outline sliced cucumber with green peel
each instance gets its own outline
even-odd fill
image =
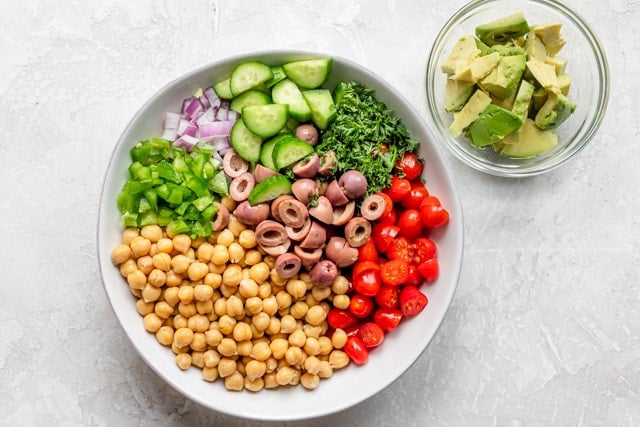
[[[229,100],[233,98],[233,95],[231,91],[230,82],[230,78],[227,79],[222,81],[214,85],[214,90],[220,99]]]
[[[288,104],[290,116],[299,121],[308,121],[311,117],[311,111],[299,88],[294,82],[289,79],[285,79],[272,87],[272,97],[274,102],[280,104]]]
[[[308,142],[292,136],[278,140],[273,149],[272,156],[274,164],[278,170],[288,167],[294,164],[308,156],[314,153],[314,149]]]
[[[276,175],[268,178],[257,184],[248,196],[248,201],[250,205],[254,206],[258,204],[273,200],[282,195],[290,194],[292,193],[290,180],[284,176],[280,175]]]
[[[266,93],[262,91],[255,89],[251,89],[235,97],[231,100],[230,107],[233,110],[239,113],[241,113],[243,107],[253,105],[266,105],[272,103],[271,97]]]
[[[275,66],[271,68],[273,76],[270,80],[265,83],[266,87],[269,88],[273,86],[283,80],[287,78],[286,74],[283,67],[281,66]]]
[[[267,105],[255,105],[244,107],[241,112],[243,121],[248,129],[255,134],[263,138],[267,138],[275,135],[287,125],[289,107],[285,104],[269,104]]]
[[[246,161],[254,163],[258,161],[259,159],[262,146],[262,138],[259,136],[251,132],[246,126],[242,118],[239,118],[234,124],[230,133],[230,142],[232,147],[237,154]]]
[[[262,63],[255,61],[249,61],[238,64],[231,73],[230,80],[230,89],[233,95],[236,96],[246,91],[257,87],[273,78],[273,74],[270,67]]]
[[[321,130],[325,130],[328,126],[337,116],[337,112],[331,93],[328,89],[315,89],[303,91],[302,94],[308,105],[311,111],[311,118],[314,124]]]
[[[332,58],[318,58],[306,60],[296,61],[284,64],[283,68],[288,78],[300,87],[306,89],[314,89],[319,87],[327,80],[332,68]]]
[[[290,133],[284,133],[274,136],[273,138],[269,139],[262,144],[259,160],[262,165],[272,170],[277,171],[278,169],[275,164],[273,158],[273,151],[275,146],[279,141],[294,136]]]

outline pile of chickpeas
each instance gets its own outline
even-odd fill
[[[122,243],[112,248],[111,259],[128,283],[131,293],[137,298],[136,309],[143,318],[145,330],[154,334],[160,344],[172,348],[178,368],[185,370],[193,366],[201,369],[204,380],[213,382],[220,378],[228,390],[258,390],[300,384],[307,389],[315,389],[323,378],[331,378],[333,371],[349,365],[349,357],[342,349],[347,339],[346,333],[339,329],[328,338],[327,314],[332,306],[349,307],[349,281],[343,276],[338,276],[330,287],[322,288],[313,285],[308,274],[304,271],[288,279],[281,278],[274,268],[275,258],[264,254],[257,245],[255,233],[231,215],[228,227],[206,238],[192,239],[184,234],[170,235],[162,226],[150,225],[140,229],[130,228],[123,230]]]

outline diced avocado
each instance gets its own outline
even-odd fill
[[[557,89],[558,85],[557,77],[553,66],[537,60],[531,60],[526,62],[527,69],[539,84],[539,85],[548,90]]]
[[[540,61],[544,61],[548,56],[548,54],[545,46],[542,42],[540,38],[536,35],[534,31],[530,31],[527,36],[525,46],[526,53],[529,60],[535,59]]]
[[[519,130],[509,135],[503,140],[504,146],[501,152],[501,155],[514,158],[529,158],[546,152],[554,148],[558,142],[557,133],[553,130],[540,130],[531,119],[526,119]]]
[[[491,48],[477,38],[474,38],[476,45],[476,46],[480,51],[480,55],[483,56],[492,53]]]
[[[537,88],[533,95],[532,104],[530,114],[531,117],[535,117],[535,115],[542,107],[546,101],[548,97],[548,91],[543,88]]]
[[[467,81],[472,83],[476,83],[490,73],[498,64],[500,57],[499,53],[493,53],[491,54],[477,57],[470,62],[467,66],[461,69],[456,69],[456,73],[450,78],[452,79],[462,81]]]
[[[463,107],[470,97],[473,92],[475,85],[470,82],[451,80],[453,79],[447,79],[445,90],[445,110],[448,112],[453,112],[458,111]]]
[[[477,48],[474,37],[470,35],[465,35],[458,40],[454,46],[449,56],[441,66],[441,70],[445,73],[450,75],[455,73],[455,69],[457,61],[463,61],[463,63],[468,63],[480,54],[480,50]]]
[[[498,44],[491,47],[490,50],[491,53],[496,52],[503,56],[526,55],[526,50],[520,46],[510,45],[502,45]]]
[[[464,130],[474,121],[478,118],[481,113],[491,104],[491,98],[481,90],[476,90],[469,100],[459,112],[454,113],[454,118],[450,126],[450,129],[456,137],[460,136]]]
[[[505,99],[502,99],[492,96],[492,103],[497,105],[508,110],[512,109],[515,101],[517,92],[515,90],[514,93],[509,97]]]
[[[559,90],[564,96],[568,96],[568,94],[570,90],[571,83],[571,79],[569,74],[564,73],[562,74],[561,74],[557,77]]]
[[[514,56],[501,56],[498,65],[484,78],[479,82],[480,86],[492,95],[502,99],[510,98],[517,89],[519,82],[525,69],[526,60],[526,56],[522,55],[516,55]]]
[[[564,58],[556,56],[552,57],[548,57],[543,60],[547,64],[554,66],[556,74],[557,75],[563,74],[566,67],[568,61]]]
[[[481,148],[500,141],[506,136],[515,131],[522,125],[523,121],[517,116],[510,111],[495,105],[491,103],[468,128],[465,134],[474,146]]]
[[[563,95],[561,93],[549,92],[548,98],[535,117],[535,123],[539,128],[544,130],[549,129],[553,129],[566,120],[576,109],[576,105]]]
[[[555,56],[563,47],[566,43],[566,40],[560,35],[562,24],[558,23],[553,24],[539,25],[534,27],[533,29],[535,33],[541,40],[545,46],[547,51],[550,56]]]
[[[535,89],[535,87],[531,84],[525,80],[522,80],[519,87],[513,107],[511,111],[516,115],[524,122],[528,115],[532,100]]]
[[[525,35],[529,30],[529,26],[522,12],[518,12],[494,21],[476,27],[475,33],[478,38],[488,46],[492,46],[496,44],[501,44]]]

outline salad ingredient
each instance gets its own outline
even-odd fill
[[[230,103],[230,109],[238,113],[242,113],[242,109],[246,106],[259,105],[267,105],[272,103],[271,97],[266,93],[262,91],[255,89],[251,89],[233,98]]]
[[[382,329],[387,332],[394,330],[399,324],[403,317],[403,312],[397,309],[378,308],[374,314],[374,322]]]
[[[269,205],[265,203],[255,204],[257,205],[252,205],[246,200],[239,203],[236,207],[233,213],[238,219],[245,224],[250,225],[255,225],[259,224],[267,219],[269,212]]]
[[[281,278],[290,278],[296,275],[299,271],[301,267],[301,262],[300,258],[296,255],[291,253],[286,253],[277,257],[275,264],[275,270]]]
[[[339,268],[351,266],[357,260],[358,250],[347,243],[345,238],[337,236],[333,236],[328,240],[325,250],[325,256],[336,264]]]
[[[373,221],[379,219],[385,211],[387,202],[380,194],[373,194],[364,199],[360,207],[361,214],[366,220]]]
[[[384,331],[380,326],[373,322],[366,322],[358,328],[357,336],[359,337],[366,348],[371,348],[379,346],[384,340]]]
[[[389,188],[384,189],[384,193],[390,197],[393,202],[398,202],[404,199],[411,191],[411,184],[409,180],[404,178],[400,178],[397,176],[392,176]]]
[[[349,199],[344,192],[338,181],[334,179],[328,184],[326,188],[325,195],[330,201],[333,206],[342,206],[348,203]]]
[[[331,224],[333,219],[333,208],[331,203],[327,197],[323,196],[319,196],[316,200],[316,205],[308,208],[309,215],[315,218],[325,224]]]
[[[317,198],[319,192],[318,183],[314,180],[308,178],[304,178],[295,180],[291,187],[292,192],[295,197],[301,202],[306,205],[310,203],[316,196]]]
[[[322,248],[326,241],[326,231],[324,227],[320,225],[316,222],[310,222],[309,230],[301,242],[299,246],[304,249],[311,249]]]
[[[402,237],[413,238],[417,236],[421,235],[423,227],[419,210],[413,209],[409,209],[402,212],[399,216],[397,222],[398,226],[400,229],[399,235]]]
[[[285,104],[268,104],[266,105],[252,105],[243,107],[241,117],[248,130],[254,134],[262,138],[268,138],[277,134],[280,130],[284,128],[288,120],[289,114],[289,107]],[[256,162],[259,157],[259,153],[255,160]]]
[[[428,297],[415,286],[408,285],[403,287],[400,293],[400,304],[401,310],[404,315],[416,315],[423,311],[428,303]]]
[[[316,286],[322,287],[326,288],[331,286],[339,274],[338,267],[335,263],[329,260],[322,260],[316,264],[310,271],[309,274],[311,278],[312,283]]]
[[[375,300],[379,307],[393,309],[398,307],[399,301],[400,287],[396,286],[383,285],[375,297]]]
[[[342,226],[346,224],[354,217],[355,213],[355,200],[348,203],[340,206],[336,206],[333,210],[331,224],[337,226]]]
[[[374,306],[373,301],[368,297],[358,294],[356,294],[351,297],[349,305],[349,311],[356,317],[361,319],[366,318],[373,312]]]
[[[278,210],[281,221],[287,226],[294,228],[301,228],[308,219],[308,211],[305,205],[298,200],[293,198],[284,201],[279,205]]]
[[[351,361],[358,365],[363,365],[368,361],[368,357],[369,353],[366,347],[362,341],[358,336],[349,336],[345,345],[343,349],[349,357]]]
[[[426,227],[435,228],[445,225],[449,220],[449,215],[447,210],[441,206],[440,202],[435,196],[430,196],[424,199],[420,207],[420,215],[423,223]]]
[[[311,155],[314,153],[314,148],[306,142],[293,136],[288,136],[277,141],[273,148],[272,155],[274,165],[278,170],[286,168]]]
[[[230,78],[230,89],[233,96],[237,96],[246,91],[257,87],[273,78],[273,73],[270,67],[257,61],[247,61],[237,65],[231,73]]]
[[[410,185],[410,190],[408,194],[400,200],[403,207],[407,209],[417,209],[425,198],[429,196],[428,191],[425,186],[422,182],[415,180]]]
[[[263,180],[254,187],[248,196],[248,200],[251,205],[255,205],[273,200],[283,195],[291,194],[292,185],[290,180],[284,176],[280,175],[274,175]]]
[[[379,291],[382,285],[380,275],[380,271],[375,269],[368,269],[357,274],[353,276],[352,280],[352,284],[355,291],[360,294],[366,296],[370,297],[374,297]]]
[[[259,183],[265,180],[266,179],[277,175],[278,173],[260,164],[256,164],[254,168],[253,174],[257,183]]]
[[[312,178],[316,176],[319,172],[320,164],[320,159],[317,153],[313,153],[308,157],[296,163],[292,168],[292,172],[297,176],[303,178]]]
[[[237,154],[234,150],[230,150],[225,153],[223,160],[223,169],[226,175],[231,178],[235,178],[239,176],[248,171],[249,166],[247,162],[239,156]]]
[[[478,38],[488,46],[492,46],[498,44],[504,44],[524,35],[528,33],[529,29],[529,25],[522,12],[518,12],[476,27],[475,33]]]
[[[338,168],[338,164],[335,152],[333,150],[329,150],[323,154],[321,159],[319,168],[318,173],[324,176],[332,176],[336,172]]]
[[[302,92],[302,95],[309,107],[311,112],[311,119],[316,127],[324,131],[337,117],[337,113],[331,92],[327,89],[314,89],[312,90],[306,90]]]
[[[311,111],[298,86],[291,79],[285,79],[276,84],[272,89],[272,93],[273,101],[278,104],[288,105],[289,112],[290,116],[296,120],[303,122],[308,121],[311,117]]]
[[[407,261],[400,259],[386,261],[381,267],[380,274],[381,279],[384,284],[390,286],[399,286],[402,284],[404,284],[407,279],[408,275],[408,265]]]
[[[302,124],[297,126],[295,132],[295,136],[300,139],[307,141],[311,146],[315,146],[319,139],[319,135],[317,129],[313,125],[309,124]]]
[[[339,180],[339,184],[343,191],[346,196],[351,199],[357,199],[361,197],[366,193],[367,189],[367,181],[364,175],[360,172],[356,170],[348,170],[341,175]]]
[[[283,65],[284,73],[298,86],[307,89],[314,89],[320,87],[327,80],[332,68],[332,58],[318,58],[314,59],[305,60],[290,62]]]
[[[248,162],[254,163],[257,162],[260,157],[263,139],[249,130],[246,126],[241,117],[234,124],[231,130],[230,137],[230,143],[237,155]]]
[[[384,103],[377,101],[373,95],[374,91],[357,82],[341,82],[336,86],[334,93],[337,115],[335,119],[322,135],[322,141],[315,147],[320,154],[334,151],[339,169],[343,171],[352,169],[360,171],[365,177],[368,183],[367,194],[372,194],[388,187],[396,163],[406,151],[413,151],[418,143],[411,139],[405,127],[397,117],[393,116]]]
[[[371,225],[369,221],[362,217],[354,217],[348,221],[346,225],[344,230],[344,234],[348,244],[352,247],[357,248],[365,244],[365,243],[369,238],[371,234]]]
[[[246,200],[249,196],[255,186],[255,180],[254,175],[248,172],[246,172],[241,175],[237,177],[232,180],[229,186],[229,194],[231,198],[235,201],[240,202]]]
[[[401,174],[405,178],[411,181],[418,179],[421,175],[424,167],[424,162],[420,159],[416,153],[411,151],[406,151],[403,155],[397,162],[396,167],[400,170]]]

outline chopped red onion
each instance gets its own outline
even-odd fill
[[[165,128],[161,138],[164,139],[168,140],[173,141],[178,137],[176,129]]]
[[[165,117],[164,124],[164,128],[167,129],[171,129],[175,130],[179,128],[178,127],[181,117],[180,119],[180,114],[173,112],[166,112]]]
[[[231,123],[227,121],[219,121],[207,123],[199,127],[199,138],[206,138],[212,136],[228,136],[230,132],[231,127]]]
[[[181,147],[187,150],[191,149],[191,148],[199,142],[199,139],[195,137],[187,135],[183,135],[174,141],[173,145]]]
[[[203,106],[199,99],[195,98],[196,97],[191,97],[189,102],[184,111],[184,113],[188,115],[189,117],[193,117],[198,114],[202,112],[203,108]]]

